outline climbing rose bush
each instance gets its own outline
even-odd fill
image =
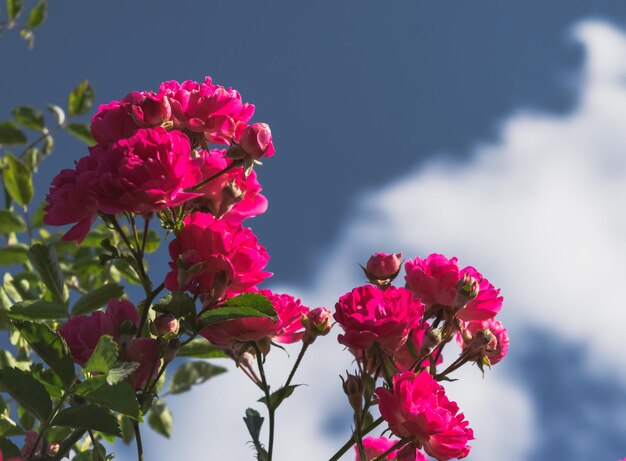
[[[5,183],[9,204],[3,213],[11,218],[7,238],[16,269],[5,276],[0,292],[0,327],[9,331],[12,349],[4,352],[0,369],[0,388],[4,399],[0,439],[1,460],[111,460],[114,439],[136,444],[138,461],[145,459],[141,438],[146,426],[169,438],[173,422],[166,397],[184,392],[226,371],[215,359],[233,360],[237,371],[262,394],[254,407],[265,407],[266,417],[254,408],[247,408],[244,419],[256,460],[271,461],[282,449],[273,441],[279,408],[300,387],[296,372],[316,343],[338,325],[336,353],[352,354],[354,367],[337,381],[337,392],[343,392],[353,416],[350,438],[336,452],[319,455],[336,461],[352,449],[356,460],[446,460],[467,457],[475,436],[457,403],[449,399],[443,385],[461,366],[475,364],[481,372],[504,359],[510,345],[507,330],[497,318],[504,302],[499,290],[472,266],[460,267],[457,258],[434,253],[404,261],[401,253],[373,253],[363,267],[363,281],[326,307],[312,307],[288,293],[276,293],[267,287],[269,254],[250,226],[250,219],[267,211],[268,204],[255,169],[277,152],[269,124],[252,120],[255,106],[243,100],[238,91],[214,83],[208,76],[201,82],[164,82],[156,91],[140,90],[100,106],[79,136],[90,143],[83,156],[55,176],[36,220],[27,212],[30,199],[18,188],[31,178]],[[270,352],[277,347],[298,348],[285,381],[269,383]],[[88,112],[94,91],[84,82],[71,94],[69,111],[71,118]],[[4,162],[14,175],[31,174],[35,168],[8,154]],[[63,109],[55,107],[60,126],[65,126]],[[321,370],[334,376],[342,370]],[[43,225],[65,227],[58,232]]]

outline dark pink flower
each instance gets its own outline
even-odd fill
[[[188,81],[181,83],[170,81],[162,83],[158,93],[167,97],[171,107],[174,128],[183,130],[188,132],[201,134],[209,142],[223,144],[229,144],[239,123],[246,122],[251,118],[254,112],[254,105],[243,103],[240,95],[237,91],[213,84],[210,77],[206,77],[203,83]]]
[[[372,437],[370,436],[363,439],[363,446],[366,456],[366,460],[362,460],[355,444],[356,461],[371,461],[384,453],[397,443],[397,440],[391,440],[385,437]],[[412,446],[408,446],[400,451],[394,450],[383,459],[402,461],[428,461],[424,454]]]
[[[475,298],[470,300],[457,314],[457,318],[466,321],[481,321],[491,319],[502,309],[503,297],[499,295],[500,290],[495,288],[492,284],[475,269],[470,266],[465,268],[461,272],[461,278],[465,275],[472,277],[478,282],[479,290],[478,294]]]
[[[216,217],[236,223],[241,223],[246,219],[264,213],[267,209],[267,199],[261,193],[262,189],[257,179],[256,173],[253,169],[246,178],[242,167],[233,169],[210,181],[197,191],[201,196],[191,201],[187,206],[204,211],[208,211]],[[201,155],[202,164],[200,181],[212,177],[229,166],[234,160],[225,157],[226,151],[215,149],[208,152],[202,150]]]
[[[272,274],[264,269],[270,257],[264,247],[260,246],[256,237],[250,229],[222,220],[218,220],[209,214],[196,212],[186,217],[184,227],[170,244],[169,249],[172,260],[170,264],[171,270],[166,277],[165,282],[166,287],[173,291],[187,290],[195,294],[207,295],[217,299],[227,293],[231,295],[250,290]]]
[[[338,337],[339,342],[347,346],[354,352],[368,350],[375,341],[388,352],[393,354],[398,348],[404,344],[410,331],[419,326],[424,309],[422,303],[408,290],[391,286],[385,290],[371,285],[366,285],[355,289],[341,297],[337,303],[334,318],[342,327],[345,334]]]
[[[368,278],[380,280],[391,279],[395,277],[400,269],[402,256],[401,253],[394,254],[380,253],[374,253],[369,259],[365,267],[365,271]]]
[[[449,259],[440,254],[432,254],[424,259],[418,257],[405,263],[405,268],[406,274],[405,278],[407,287],[428,306],[434,305],[453,306],[455,302],[457,294],[457,286],[460,276],[460,270],[457,257]]]
[[[501,322],[493,319],[482,321],[466,323],[462,333],[457,334],[457,341],[464,351],[469,347],[476,349],[476,355],[475,360],[480,360],[483,355],[489,360],[489,364],[493,365],[499,362],[507,355],[509,347],[509,339],[507,330],[503,326]]]
[[[209,326],[202,330],[201,334],[211,342],[225,349],[231,349],[238,343],[243,343],[251,341],[258,341],[268,338],[281,343],[292,343],[300,340],[304,334],[304,328],[302,322],[302,316],[308,314],[309,308],[303,305],[300,300],[286,294],[278,294],[266,289],[257,291],[269,299],[277,313],[278,317],[276,321],[262,317],[252,317],[226,321]]]
[[[235,136],[238,143],[238,147],[242,150],[246,157],[256,160],[262,157],[270,157],[274,155],[275,149],[273,144],[271,131],[269,126],[265,123],[256,123],[251,125],[239,128]]]
[[[397,436],[402,438],[415,437],[422,446],[426,453],[440,461],[456,458],[463,458],[469,454],[470,448],[467,443],[474,438],[473,433],[463,415],[459,410],[458,405],[447,398],[444,388],[434,380],[428,372],[422,372],[416,375],[412,372],[406,372],[396,375],[393,379],[393,390],[381,387],[375,390],[379,400],[379,408],[382,416],[389,425],[390,430]]]
[[[128,378],[128,380],[134,389],[138,390],[144,387],[148,381],[156,378],[159,369],[160,353],[159,347],[155,339],[149,338],[140,338],[132,340],[127,348],[120,351],[120,359],[127,362],[134,362],[140,365]]]
[[[91,148],[89,156],[97,162],[96,171],[97,175],[93,185],[93,193],[96,198],[98,210],[107,214],[126,212],[141,214],[160,211],[166,208],[179,205],[199,195],[184,190],[196,184],[200,177],[199,161],[191,157],[188,137],[177,131],[168,132],[163,128],[159,127],[151,129],[140,129],[130,138],[117,141],[106,148],[98,145]]]
[[[102,311],[97,311],[87,316],[78,316],[70,318],[65,324],[60,327],[58,331],[65,340],[76,363],[84,367],[92,354],[101,336],[106,335],[114,336],[114,326],[111,318]]]

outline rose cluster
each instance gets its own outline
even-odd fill
[[[187,214],[199,210],[234,224],[240,224],[244,219],[263,213],[267,207],[267,200],[260,194],[261,188],[251,167],[260,157],[273,155],[274,149],[270,128],[264,123],[248,124],[254,112],[254,106],[243,102],[239,92],[213,84],[208,76],[203,83],[186,81],[181,84],[173,81],[163,83],[157,92],[132,92],[121,100],[100,106],[91,123],[91,133],[97,144],[89,148],[89,154],[77,161],[74,168],[62,170],[54,179],[47,197],[45,223],[53,226],[73,225],[63,238],[82,242],[97,217],[129,213],[144,216],[170,211],[180,222]],[[215,144],[227,146],[221,149],[209,147]]]
[[[444,388],[438,382],[466,363],[476,363],[481,369],[499,362],[507,353],[509,342],[507,331],[495,317],[501,308],[503,299],[496,288],[473,267],[460,268],[457,258],[449,259],[439,254],[432,254],[423,259],[418,257],[405,263],[405,287],[392,286],[402,267],[402,254],[373,254],[363,270],[371,284],[355,288],[338,299],[334,318],[344,331],[337,339],[354,354],[359,370],[359,375],[348,375],[351,380],[370,382],[383,379],[384,385],[374,390],[375,399],[366,395],[363,385],[344,386],[356,415],[377,403],[381,414],[392,433],[400,439],[395,441],[383,438],[364,439],[361,447],[354,446],[359,460],[363,449],[369,460],[384,454],[397,444],[398,449],[389,453],[387,459],[425,459],[420,449],[439,461],[466,457],[471,449],[467,443],[475,437],[457,404],[448,399]],[[443,362],[443,348],[455,338],[461,349],[459,356],[443,371],[436,370]]]

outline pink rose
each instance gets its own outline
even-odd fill
[[[278,317],[277,321],[261,317],[253,317],[231,320],[211,325],[203,329],[201,334],[211,342],[225,349],[232,349],[238,343],[243,343],[251,341],[258,341],[268,338],[279,343],[292,343],[300,340],[304,334],[304,328],[302,322],[302,316],[308,314],[309,308],[303,305],[300,300],[286,294],[276,294],[269,290],[264,289],[257,291],[269,299],[277,313]]]
[[[479,289],[478,294],[475,298],[470,300],[457,314],[457,318],[466,321],[481,321],[491,319],[502,309],[503,297],[499,295],[500,290],[495,288],[492,284],[475,269],[470,266],[462,270],[460,276],[462,277],[465,275],[472,277],[478,282]]]
[[[457,458],[464,458],[469,454],[470,448],[467,444],[468,440],[473,440],[473,432],[468,426],[463,414],[459,412],[458,405],[447,398],[443,387],[435,381],[429,373],[423,372],[416,375],[412,372],[404,372],[393,377],[393,390],[381,387],[375,390],[379,400],[379,408],[382,416],[389,425],[390,430],[397,436],[402,438],[415,437],[427,454],[441,461]]]
[[[155,379],[159,371],[160,353],[159,347],[155,339],[149,338],[138,338],[131,341],[129,346],[125,349],[120,349],[120,360],[128,362],[136,362],[140,366],[127,378],[134,389],[138,390],[143,388],[149,380]]]
[[[239,167],[233,169],[210,181],[197,191],[201,196],[189,202],[188,207],[202,211],[209,212],[218,218],[223,219],[236,223],[241,223],[246,219],[264,213],[267,209],[267,199],[261,193],[261,188],[254,170],[245,178],[243,168]],[[225,157],[226,151],[215,149],[208,152],[202,150],[201,155],[202,163],[200,181],[213,176],[228,167],[234,161]]]
[[[305,327],[305,333],[303,341],[309,344],[313,343],[318,336],[324,336],[328,334],[332,327],[332,319],[333,321],[332,313],[327,309],[323,307],[319,307],[308,311],[302,321]]]
[[[355,289],[341,297],[337,303],[334,317],[344,330],[345,334],[338,337],[339,342],[347,346],[359,357],[362,351],[367,351],[375,341],[388,352],[392,354],[405,343],[410,331],[420,325],[424,308],[421,302],[408,290],[391,286],[386,291],[371,285],[366,285]]]
[[[207,295],[217,300],[227,293],[232,295],[250,290],[272,274],[264,269],[270,257],[264,247],[260,246],[256,237],[250,229],[221,220],[216,220],[212,215],[196,212],[186,217],[184,227],[170,244],[169,251],[173,262],[170,263],[171,270],[167,275],[165,281],[166,288],[173,291],[187,290],[195,294]]]
[[[366,460],[362,460],[355,444],[356,461],[372,461],[384,453],[398,442],[395,440],[391,440],[385,437],[372,437],[370,436],[363,439],[363,447],[367,456]],[[400,452],[396,449],[383,459],[402,461],[428,461],[425,455],[411,446],[408,446]]]
[[[187,137],[178,131],[167,132],[164,128],[159,127],[151,129],[140,129],[130,138],[117,141],[106,148],[98,145],[90,148],[90,155],[97,163],[96,171],[97,175],[93,185],[93,192],[97,201],[98,210],[107,214],[126,212],[141,214],[160,211],[169,207],[180,205],[199,195],[183,190],[196,184],[200,179],[199,160],[191,158],[189,141]]]
[[[489,363],[493,365],[499,362],[507,355],[509,346],[509,339],[507,330],[503,326],[501,322],[493,319],[479,322],[468,322],[465,326],[462,333],[457,334],[457,341],[464,351],[468,348],[476,349],[476,355],[475,360],[481,360],[483,355],[489,359]]]
[[[402,254],[400,253],[395,254],[375,253],[369,259],[365,268],[365,272],[369,279],[382,280],[394,279],[400,269]]]
[[[435,304],[445,306],[453,306],[457,295],[457,286],[460,276],[460,270],[457,258],[448,259],[444,256],[440,254],[432,254],[424,259],[418,257],[405,263],[405,268],[406,274],[405,278],[407,287],[428,306]]]
[[[199,83],[187,80],[181,84],[175,81],[162,82],[158,93],[167,97],[171,107],[174,128],[186,131],[192,135],[196,133],[201,135],[207,141],[212,143],[229,144],[239,123],[246,122],[251,118],[254,112],[254,105],[243,103],[240,95],[237,91],[213,84],[210,77],[206,77],[204,83]]]
[[[236,132],[235,137],[239,145],[232,148],[234,151],[233,157],[245,157],[257,160],[262,157],[271,157],[276,152],[273,144],[271,131],[269,125],[262,123],[256,123],[248,126],[241,125]]]

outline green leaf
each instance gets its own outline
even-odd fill
[[[0,124],[0,145],[16,145],[23,144],[27,142],[27,138],[25,134],[20,130],[14,122],[10,121],[6,121],[1,123]]]
[[[202,327],[227,321],[241,318],[260,317],[270,318],[274,319],[265,313],[251,307],[237,307],[226,306],[206,311],[200,315],[200,318]]]
[[[224,306],[239,307],[243,307],[252,308],[264,314],[268,317],[273,319],[277,319],[277,314],[272,304],[267,297],[257,293],[245,293],[228,299]]]
[[[151,410],[148,419],[148,423],[151,428],[158,433],[168,438],[171,436],[173,425],[173,418],[166,404],[162,401],[157,401],[152,404]]]
[[[79,298],[74,305],[72,311],[72,316],[87,314],[96,310],[108,303],[109,300],[122,298],[124,291],[123,286],[113,283],[109,283],[95,289]]]
[[[133,424],[130,418],[123,416],[121,420],[122,439],[125,445],[129,445],[133,441],[135,436]]]
[[[84,368],[84,372],[95,373],[108,373],[116,362],[118,357],[118,346],[111,336],[107,335],[103,335],[99,339],[97,344],[92,354]]]
[[[154,305],[153,308],[156,312],[165,313],[172,313],[176,318],[185,317],[189,315],[195,315],[195,304],[192,298],[183,292],[173,292],[165,296]]]
[[[47,5],[45,0],[40,0],[36,6],[31,10],[28,17],[27,26],[29,29],[33,29],[37,27],[42,24],[46,17],[47,9]]]
[[[21,458],[22,454],[20,449],[10,440],[1,436],[0,441],[0,451],[5,458],[9,459],[14,457]]]
[[[23,431],[8,415],[4,414],[0,414],[0,436],[9,436],[22,435]]]
[[[49,395],[46,391],[42,384],[37,381],[27,373],[21,370],[14,368],[6,368],[0,370],[0,383],[9,394],[14,398],[16,402],[40,420],[45,421],[50,415],[52,411],[52,403]]]
[[[18,15],[21,12],[22,8],[22,0],[7,0],[6,4],[7,12],[8,17],[10,21],[13,21]]]
[[[83,142],[89,146],[93,146],[96,142],[92,136],[88,125],[81,123],[73,123],[69,124],[65,127],[67,132],[76,138]]]
[[[139,367],[139,363],[135,362],[123,362],[110,369],[107,375],[107,383],[112,385],[122,381],[128,377],[131,374]]]
[[[256,451],[256,456],[258,461],[266,461],[268,458],[268,454],[260,441],[260,432],[264,419],[255,409],[248,408],[245,413],[245,417],[243,418],[249,433],[252,437],[252,441]]]
[[[28,205],[34,194],[34,189],[32,179],[32,174],[26,166],[8,151],[5,157],[6,161],[5,167],[2,172],[2,176],[6,190],[10,195],[14,201],[24,207]]]
[[[60,303],[66,305],[69,298],[69,292],[65,284],[64,277],[58,262],[54,247],[48,246],[41,244],[34,244],[28,252],[29,259],[40,276],[42,281],[50,291],[54,299]]]
[[[45,125],[45,121],[44,116],[37,108],[29,106],[20,106],[13,109],[12,112],[14,119],[23,126],[30,129],[38,131],[43,131]]]
[[[274,409],[278,408],[283,401],[288,398],[292,395],[295,389],[301,385],[289,385],[289,386],[281,388],[274,392],[270,396],[269,405],[265,396],[257,401],[265,404],[269,409]]]
[[[28,261],[28,247],[20,243],[0,248],[0,265],[15,265],[24,263]]]
[[[130,417],[139,421],[141,420],[141,413],[134,389],[128,382],[120,382],[114,385],[107,385],[105,376],[97,376],[83,382],[76,388],[76,394],[102,406]],[[89,381],[99,381],[101,385],[85,385],[83,384]]]
[[[65,307],[58,304],[42,300],[29,300],[17,303],[13,306],[8,314],[11,318],[19,320],[53,320],[67,317],[67,311]]]
[[[34,428],[35,420],[33,416],[22,407],[18,405],[17,407],[17,411],[19,419],[21,425],[26,431],[30,431]]]
[[[120,428],[116,417],[109,411],[101,407],[93,405],[81,405],[67,408],[58,413],[51,423],[52,426],[58,426],[76,428],[87,430],[92,430],[119,437],[121,436]]]
[[[94,98],[94,92],[88,81],[86,80],[77,85],[75,89],[69,94],[68,101],[68,111],[71,117],[84,114],[92,107]]]
[[[19,232],[22,232],[26,230],[26,225],[24,219],[18,214],[12,211],[6,210],[0,210],[0,234],[7,234]]]
[[[178,350],[177,357],[209,358],[228,358],[229,356],[216,346],[212,344],[204,338],[196,338]]]
[[[199,361],[184,363],[178,367],[171,380],[169,386],[169,394],[177,394],[185,392],[191,389],[192,386],[204,383],[206,381],[211,378],[227,371],[225,368],[213,365],[207,362]]]
[[[73,359],[63,338],[46,324],[42,323],[14,321],[14,324],[22,336],[45,362],[56,372],[66,386],[71,385],[75,378]]]

